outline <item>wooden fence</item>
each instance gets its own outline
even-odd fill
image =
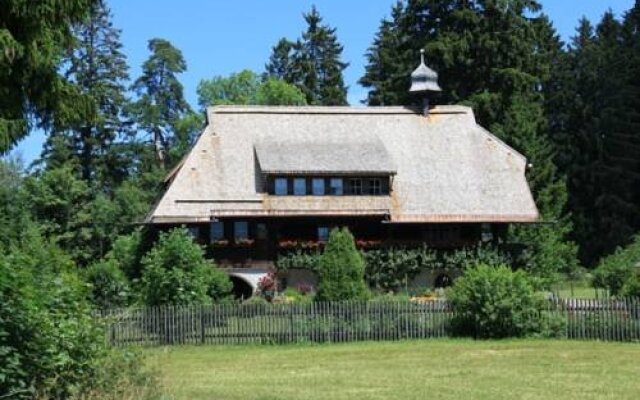
[[[454,313],[445,300],[424,302],[335,302],[304,304],[241,304],[186,306],[172,306],[110,310],[101,312],[100,316],[105,323],[108,341],[115,346],[140,345],[146,346],[176,344],[263,344],[313,342],[348,342],[352,341],[416,339],[446,337],[450,335]],[[533,318],[545,319],[558,336],[573,339],[595,339],[609,341],[640,341],[640,303],[637,299],[609,300],[564,300],[550,301],[547,308],[539,311]]]

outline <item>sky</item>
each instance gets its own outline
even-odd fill
[[[129,63],[132,80],[140,75],[141,65],[148,56],[147,41],[155,37],[167,39],[183,53],[189,69],[179,77],[184,86],[186,98],[193,107],[197,108],[196,88],[199,81],[219,75],[226,75],[246,69],[262,72],[273,47],[282,36],[293,40],[299,37],[306,24],[301,16],[315,4],[326,24],[336,28],[339,41],[344,45],[343,60],[351,64],[344,72],[345,82],[349,86],[348,99],[351,105],[359,105],[361,100],[366,97],[366,90],[356,83],[363,74],[366,60],[364,54],[372,42],[381,20],[389,15],[391,7],[397,0],[151,0],[108,0],[114,17],[114,26],[122,30],[121,38]],[[596,23],[606,10],[611,9],[618,17],[633,6],[634,0],[542,0],[544,12],[549,15],[562,39],[566,41],[573,35],[579,19],[584,16]],[[12,154],[21,158],[27,165],[40,155],[44,138],[43,131],[34,131],[18,145]]]

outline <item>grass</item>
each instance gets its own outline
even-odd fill
[[[492,399],[637,399],[640,392],[640,344],[534,340],[514,341],[429,340],[398,342],[369,342],[329,345],[177,347],[149,350],[151,364],[161,371],[164,385],[175,399],[246,399],[250,400],[305,399]]]

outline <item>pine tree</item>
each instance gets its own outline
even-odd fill
[[[298,87],[306,95],[306,103],[310,105],[347,105],[347,88],[344,83],[342,72],[348,67],[348,63],[342,62],[341,57],[343,47],[338,41],[335,28],[322,24],[322,18],[314,5],[309,13],[303,15],[307,25],[307,29],[295,43],[282,38],[273,49],[270,61],[266,67],[266,75],[284,80]]]
[[[78,161],[82,178],[90,184],[98,181],[96,186],[111,188],[127,176],[116,172],[123,172],[116,168],[120,155],[112,151],[112,147],[119,138],[126,134],[126,125],[123,118],[123,111],[127,103],[125,83],[128,78],[128,68],[120,39],[120,31],[112,26],[111,13],[104,1],[99,1],[93,9],[89,18],[75,29],[74,33],[77,40],[77,45],[66,60],[69,65],[66,75],[91,102],[94,108],[91,117],[75,123],[63,130],[53,132],[50,140],[59,136],[67,136],[73,157]],[[44,159],[49,158],[45,152]]]
[[[79,0],[63,2],[52,0],[29,2],[22,0],[3,0],[0,4],[0,81],[0,155],[5,153],[27,134],[31,127],[29,122],[34,122],[42,127],[49,128],[54,118],[62,124],[77,120],[88,114],[87,101],[70,82],[58,73],[64,51],[73,45],[72,27],[83,21],[98,0]]]
[[[149,41],[148,45],[151,55],[143,64],[143,73],[134,83],[131,88],[138,94],[139,98],[132,106],[131,110],[139,127],[151,135],[157,159],[161,166],[165,166],[165,153],[170,149],[174,135],[175,124],[192,111],[184,97],[182,85],[176,76],[188,68],[181,52],[166,40],[155,38]]]

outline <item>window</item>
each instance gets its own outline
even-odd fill
[[[326,242],[328,240],[329,234],[329,228],[327,227],[318,227],[318,231],[317,229],[318,235],[318,241],[322,242]]]
[[[211,222],[210,227],[210,239],[211,241],[215,241],[224,239],[224,223],[221,221],[214,221],[216,222]]]
[[[349,182],[350,190],[350,194],[355,195],[361,195],[362,193],[362,180],[360,179],[350,179]]]
[[[244,221],[238,221],[234,222],[234,240],[236,241],[241,240],[248,239],[248,222]]]
[[[306,195],[306,179],[304,178],[295,178],[294,181],[294,195],[301,196]]]
[[[287,184],[287,179],[285,178],[276,178],[275,181],[275,195],[287,195],[288,191]]]
[[[314,178],[312,181],[312,194],[316,196],[320,196],[325,194],[325,182],[323,178]]]
[[[380,179],[374,178],[369,180],[369,194],[372,195],[380,195],[381,193],[381,183]]]
[[[343,179],[341,178],[332,178],[330,181],[330,194],[333,195],[343,195]]]

